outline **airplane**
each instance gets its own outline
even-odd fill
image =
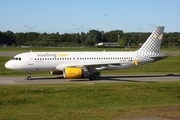
[[[163,36],[164,28],[164,26],[158,26],[151,34],[142,46],[137,50],[133,52],[108,52],[104,51],[100,52],[32,52],[32,51],[24,53],[19,54],[15,56],[10,60],[5,63],[5,67],[12,70],[27,71],[28,73],[27,80],[32,80],[31,76],[32,72],[37,71],[50,71],[51,74],[56,75],[63,75],[64,78],[71,79],[79,78],[84,77],[88,77],[90,81],[91,80],[95,80],[100,72],[100,71],[105,70],[113,70],[129,68],[138,66],[157,61],[158,60],[163,59],[167,57],[168,56],[164,53],[159,52]]]

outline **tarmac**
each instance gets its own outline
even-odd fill
[[[70,79],[64,79],[63,76],[45,76],[33,77],[32,75],[32,80],[26,80],[26,76],[22,77],[0,77],[0,85],[6,85],[23,84],[87,84],[104,83],[109,83],[132,82],[138,82],[153,83],[157,82],[172,81],[180,81],[180,75],[169,74],[165,75],[161,74],[163,75],[125,75],[121,76],[109,75],[99,77],[99,79],[95,80],[89,80],[88,78]]]

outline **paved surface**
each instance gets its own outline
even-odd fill
[[[0,56],[14,56],[18,54],[22,53],[24,52],[0,52]]]
[[[170,75],[137,75],[131,76],[133,75],[123,76],[103,76],[101,77],[97,80],[90,81],[86,78],[76,79],[65,79],[62,77],[47,76],[46,78],[45,76],[39,77],[33,77],[32,80],[26,80],[26,76],[22,77],[0,77],[0,85],[17,84],[75,84],[73,83],[86,84],[103,83],[120,82],[154,82],[171,81],[180,81],[180,75],[168,74]]]

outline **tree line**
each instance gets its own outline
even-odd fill
[[[67,33],[63,34],[59,34],[59,32],[55,33],[51,33],[49,34],[45,32],[44,33],[30,32],[25,33],[21,32],[17,33],[13,33],[13,32],[9,30],[5,32],[0,32],[0,45],[3,46],[23,46],[42,47],[69,47],[88,46],[93,46],[98,43],[105,42],[118,42],[119,46],[122,47],[126,46],[137,47],[137,46],[145,41],[151,33],[135,32],[125,33],[121,30],[117,30],[106,32],[95,30],[91,30],[87,33],[82,32],[80,33],[71,33],[73,34]],[[164,47],[179,47],[180,45],[180,33],[178,32],[172,32],[168,33],[164,33],[162,45]]]

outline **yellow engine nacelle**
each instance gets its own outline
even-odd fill
[[[72,78],[70,79],[74,78],[78,78],[82,77],[83,73],[82,68],[66,68],[63,70],[63,74],[64,78],[68,78],[66,79]]]
[[[53,75],[62,75],[63,73],[63,71],[51,71],[49,72]]]

